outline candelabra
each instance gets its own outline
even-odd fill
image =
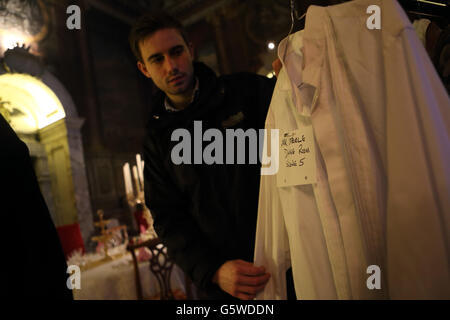
[[[149,209],[145,206],[144,183],[143,173],[144,167],[144,162],[141,158],[140,154],[136,154],[136,164],[131,168],[128,162],[123,165],[123,171],[125,186],[126,196],[127,202],[129,206],[131,212],[134,212],[139,204],[141,204],[144,212],[144,216],[148,223],[149,227],[147,231],[149,237],[156,237],[156,234],[153,228],[153,220],[150,213]]]

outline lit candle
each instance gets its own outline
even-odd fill
[[[144,184],[144,172],[143,174],[144,170],[144,165],[145,163],[142,159],[141,163],[142,171],[142,181],[143,191],[145,191]]]
[[[133,166],[133,174],[136,188],[138,195],[140,191],[139,179],[138,176],[137,167],[135,166]]]
[[[124,166],[123,164],[123,171],[124,183],[126,194],[130,193],[129,192],[127,181],[127,179],[126,168],[128,163],[127,162]]]
[[[130,167],[128,161],[123,167],[124,180],[125,184],[125,188],[127,196],[131,194],[132,196],[133,194],[133,189],[131,177]]]
[[[136,157],[137,166],[138,170],[138,174],[141,190],[143,190],[144,186],[143,171],[143,167],[141,158],[140,154],[137,154]]]

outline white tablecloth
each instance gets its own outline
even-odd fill
[[[94,268],[83,271],[81,271],[81,289],[73,289],[74,300],[132,300],[137,299],[136,285],[135,280],[135,273],[131,255],[132,254],[128,253],[123,257],[100,265]],[[150,270],[148,261],[139,263],[140,276],[143,294],[144,298],[155,296],[160,293],[160,288],[157,279]],[[184,274],[178,266],[174,265],[171,276],[171,290],[181,289],[185,293],[184,280]]]

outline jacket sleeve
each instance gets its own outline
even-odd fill
[[[153,216],[155,231],[163,242],[167,246],[169,255],[183,270],[200,289],[219,288],[212,284],[211,280],[215,272],[225,261],[218,251],[211,247],[200,229],[187,210],[188,200],[173,182],[163,164],[163,158],[160,150],[150,134],[148,134],[144,146],[144,157],[145,161],[144,174],[144,182],[146,204]]]

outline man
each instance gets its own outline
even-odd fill
[[[222,163],[206,164],[197,162],[175,164],[172,158],[173,148],[178,142],[173,140],[172,134],[178,129],[188,130],[193,141],[196,137],[194,133],[195,121],[201,121],[202,129],[216,128],[225,135],[225,129],[263,129],[275,81],[262,76],[246,73],[217,77],[206,65],[193,61],[193,50],[180,23],[163,13],[156,15],[145,15],[136,24],[130,32],[130,45],[136,57],[139,70],[159,88],[147,128],[144,150],[145,167],[144,171],[146,202],[154,218],[155,230],[167,247],[170,255],[204,294],[203,298],[222,299],[230,298],[253,299],[258,291],[262,290],[270,277],[262,266],[252,265],[254,247],[260,174],[260,164],[226,164]],[[196,142],[192,141],[193,148],[183,153],[183,158],[202,157],[203,150],[195,147]]]

